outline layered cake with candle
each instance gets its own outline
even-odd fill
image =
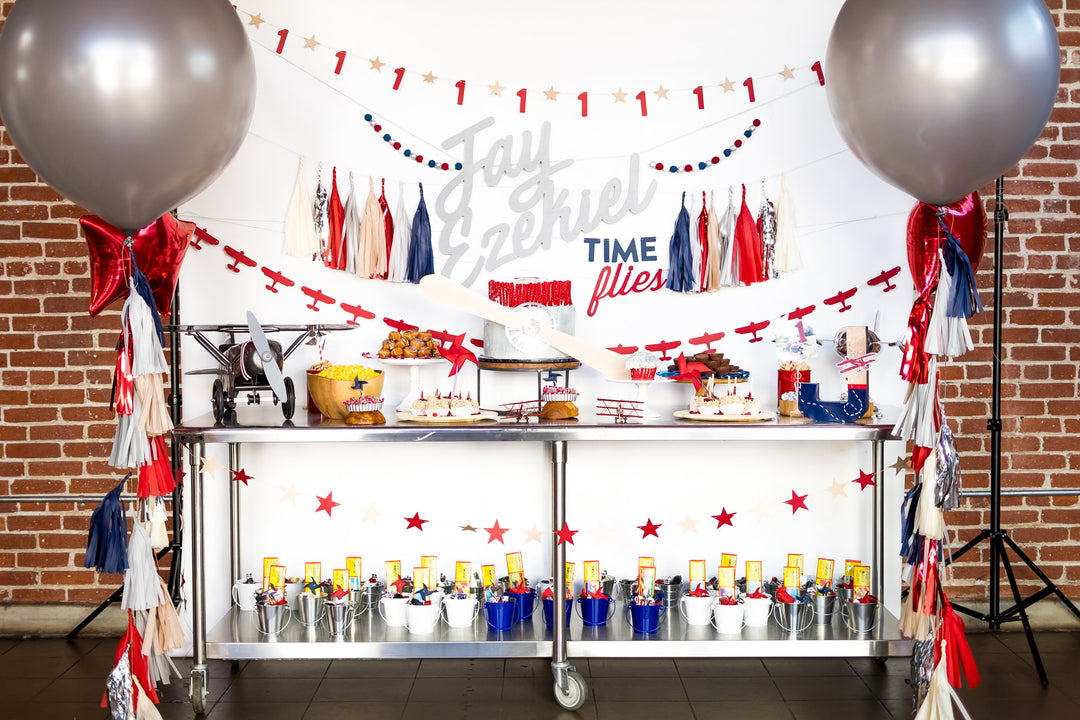
[[[490,280],[488,286],[489,299],[518,313],[526,323],[523,329],[510,328],[490,321],[485,321],[483,335],[483,354],[479,359],[483,361],[537,362],[565,362],[574,360],[540,339],[536,334],[538,328],[549,328],[573,335],[575,330],[576,310],[572,304],[571,281],[545,280],[537,278],[520,278],[510,281]]]

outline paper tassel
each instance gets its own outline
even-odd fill
[[[389,258],[387,279],[391,282],[403,283],[408,281],[407,273],[408,269],[408,254],[410,242],[411,227],[412,223],[406,208],[404,198],[404,184],[399,182],[399,200],[395,215],[397,219],[394,228],[394,237]]]
[[[735,208],[733,196],[733,188],[729,186],[729,198],[728,205],[722,218],[719,223],[720,242],[721,246],[720,275],[720,285],[728,287],[732,287],[738,284],[735,273],[735,245],[734,240],[737,215]]]
[[[940,644],[941,659],[938,663],[932,675],[927,695],[916,715],[914,720],[954,720],[953,706],[954,702],[961,714],[966,720],[972,719],[949,684],[947,674],[947,661],[948,653],[947,642],[943,640]]]
[[[332,185],[327,208],[327,246],[328,250],[324,262],[326,266],[333,269],[342,270],[345,266],[344,226],[345,212],[341,201],[337,183],[337,170],[335,166],[332,171]]]
[[[172,652],[183,648],[187,642],[187,636],[185,632],[178,613],[170,598],[164,580],[158,577],[165,600],[157,609],[156,622],[156,634],[154,644],[155,651],[162,654]]]
[[[139,466],[139,482],[137,496],[141,499],[170,495],[175,487],[175,478],[164,436],[157,436],[149,440],[150,454],[150,461]]]
[[[159,351],[164,344],[164,335],[162,322],[153,296],[153,292],[146,277],[137,265],[133,249],[128,248],[132,269],[130,285],[130,294],[137,295],[146,309],[140,312],[140,320],[150,326],[146,328],[147,334],[157,341],[156,346]],[[163,353],[160,351],[160,372],[167,371]],[[133,370],[137,376],[143,372],[136,366]],[[150,361],[157,362],[156,356]],[[153,372],[156,370],[146,370],[146,372]]]
[[[932,312],[930,297],[939,281],[936,274],[942,270],[940,260],[935,256],[927,273],[926,285],[920,292],[913,304],[909,317],[904,343],[900,372],[900,377],[913,383],[923,383],[927,382],[928,363],[931,356],[924,350]]]
[[[693,266],[693,255],[689,227],[689,214],[685,206],[685,191],[682,196],[682,205],[677,217],[669,245],[669,267],[666,288],[676,292],[692,292],[695,288]]]
[[[385,177],[381,182],[381,193],[378,200],[384,227],[385,247],[385,256],[383,259],[383,271],[380,277],[384,280],[388,278],[389,259],[392,253],[392,248],[394,237],[394,222],[391,214],[389,208],[385,193]]]
[[[92,513],[84,562],[84,567],[89,568],[94,567],[98,573],[123,573],[128,566],[125,542],[127,530],[125,513],[120,496],[130,475],[129,473],[115,488],[105,495],[102,501]]]
[[[344,241],[345,271],[356,274],[357,261],[359,250],[359,243],[361,228],[361,221],[353,172],[349,173],[349,194],[344,207]]]
[[[721,255],[720,232],[720,221],[715,209],[713,194],[710,190],[706,235],[707,251],[701,291],[716,292],[720,286],[720,263],[722,259]]]
[[[932,450],[920,472],[920,483],[923,487],[920,496],[918,514],[916,520],[916,532],[924,537],[940,541],[944,535],[944,520],[942,511],[936,505],[934,492],[936,469],[936,450]]]
[[[150,461],[152,457],[147,435],[138,429],[140,405],[137,393],[133,398],[133,411],[131,415],[117,415],[117,427],[113,440],[113,448],[109,460],[110,465],[118,469],[133,470]]]
[[[134,380],[135,390],[139,397],[141,409],[137,425],[140,431],[152,437],[160,436],[171,431],[173,427],[169,409],[165,400],[162,374],[156,373],[138,376]]]
[[[892,432],[905,441],[914,439],[917,445],[930,448],[936,444],[937,432],[933,422],[936,411],[934,405],[937,401],[937,374],[936,359],[931,358],[929,365],[929,374],[933,381],[920,384],[909,384],[901,414]]]
[[[942,251],[939,249],[938,253],[941,267],[931,318],[927,328],[924,352],[932,355],[958,357],[963,355],[974,348],[966,316],[951,317],[948,313],[949,299],[952,293],[953,278],[947,268]]]
[[[159,497],[152,501],[150,531],[149,535],[151,547],[156,551],[161,549],[169,545],[169,539],[166,527],[166,514],[164,501]]]
[[[420,197],[416,212],[413,216],[406,277],[409,282],[418,284],[421,278],[434,273],[433,249],[431,243],[431,230],[429,217],[425,202],[422,183],[419,183]]]
[[[328,227],[327,219],[328,207],[327,193],[322,183],[322,171],[323,165],[320,161],[317,172],[315,195],[311,210],[312,218],[318,240],[318,258],[325,263],[327,255]]]
[[[126,651],[120,654],[106,680],[106,696],[110,713],[111,720],[131,720],[133,711],[132,685],[130,664]]]
[[[960,492],[962,481],[958,455],[953,434],[946,420],[943,409],[939,411],[941,417],[939,439],[936,449],[937,455],[935,482],[935,504],[944,511],[958,507],[960,503]]]
[[[136,377],[147,374],[168,372],[168,365],[165,359],[163,349],[163,336],[159,334],[160,319],[152,302],[148,304],[140,292],[136,292],[137,281],[133,275],[129,296],[122,309],[121,319],[125,333],[124,344],[130,351],[132,375]],[[136,270],[137,277],[142,275]]]
[[[797,233],[797,228],[794,204],[786,185],[785,177],[781,174],[780,183],[780,192],[777,204],[776,217],[775,268],[780,273],[796,271],[801,268],[802,262]]]
[[[114,373],[114,396],[116,413],[120,415],[131,415],[133,411],[134,395],[134,381],[130,365],[130,354],[127,347],[121,343],[117,350],[117,360]]]
[[[772,204],[767,197],[765,181],[761,182],[761,203],[756,223],[763,250],[763,262],[762,275],[764,279],[777,278],[779,275],[775,266],[776,220],[776,214]]]
[[[151,547],[151,543],[146,527],[140,522],[134,522],[132,528],[128,549],[128,567],[125,577],[121,608],[132,610],[148,610],[161,604],[164,600],[158,580],[156,558]]]
[[[958,317],[969,318],[984,309],[975,283],[974,274],[970,261],[959,241],[947,228],[940,216],[937,221],[947,236],[943,245],[944,261],[952,277],[952,285],[948,306],[949,317]]]
[[[385,251],[385,227],[382,220],[381,211],[377,197],[374,192],[373,180],[369,176],[369,191],[361,221],[361,227],[359,247],[359,256],[356,273],[359,277],[374,278],[385,272],[385,264],[380,268],[380,259]]]
[[[741,285],[750,285],[764,280],[761,238],[758,233],[756,224],[746,202],[746,186],[742,185],[742,203],[735,225],[733,244],[735,250],[734,267],[735,277]]]
[[[706,283],[707,265],[709,261],[709,242],[710,212],[706,203],[706,193],[702,191],[702,207],[698,219],[698,242],[701,257],[700,266],[695,266],[696,272],[695,277],[698,292],[706,291]],[[694,261],[697,262],[697,254]]]
[[[286,255],[314,260],[319,251],[319,242],[312,216],[312,204],[304,187],[304,177],[303,158],[301,156],[295,186],[285,215],[283,251]]]
[[[977,688],[981,681],[970,647],[965,636],[965,626],[947,599],[943,599],[940,628],[938,632],[940,643],[935,649],[935,657],[939,665],[945,663],[950,686],[957,688],[962,687],[962,680],[966,679],[969,688]],[[952,651],[948,654],[944,653],[947,645]]]
[[[138,681],[134,681],[133,685],[137,699],[136,706],[135,720],[162,720],[161,716],[157,710],[153,702],[151,702],[146,692]]]

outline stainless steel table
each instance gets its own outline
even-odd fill
[[[241,408],[241,420],[216,425],[209,415],[175,428],[174,439],[189,445],[191,496],[194,659],[190,682],[190,699],[197,712],[205,708],[207,689],[206,659],[409,657],[552,657],[555,699],[566,708],[580,707],[588,693],[586,683],[568,662],[569,655],[584,657],[817,657],[910,655],[911,643],[900,636],[895,618],[884,612],[874,632],[857,636],[837,622],[792,635],[776,627],[746,628],[737,639],[725,639],[709,627],[687,626],[675,613],[655,635],[637,635],[624,623],[613,622],[603,627],[583,627],[575,617],[567,629],[564,603],[554,603],[554,630],[545,628],[541,614],[505,633],[490,632],[481,620],[471,628],[444,628],[419,638],[363,615],[344,637],[331,638],[325,630],[293,626],[271,639],[258,634],[252,615],[234,609],[209,633],[206,626],[203,480],[199,471],[207,443],[229,444],[230,470],[239,470],[241,445],[252,443],[435,442],[517,441],[546,443],[550,446],[553,532],[561,528],[566,517],[566,463],[569,442],[633,441],[871,442],[877,483],[873,487],[873,559],[875,596],[883,596],[884,545],[881,541],[884,512],[881,484],[884,477],[883,443],[891,438],[891,425],[867,423],[826,425],[785,418],[763,423],[706,423],[669,418],[647,423],[617,423],[611,418],[583,415],[578,420],[522,423],[492,420],[466,425],[437,426],[395,421],[391,416],[384,426],[349,426],[340,421],[299,418],[284,422],[276,408]],[[238,486],[233,482],[230,498],[230,540],[232,577],[238,577],[240,532]],[[555,544],[551,553],[555,598],[565,594],[565,545]]]

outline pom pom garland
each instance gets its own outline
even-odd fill
[[[648,167],[660,171],[666,171],[670,173],[688,173],[696,170],[701,171],[716,165],[723,159],[729,158],[735,151],[742,147],[744,141],[740,138],[736,138],[733,142],[718,155],[713,156],[707,160],[701,160],[694,163],[680,164],[676,163],[650,162]],[[750,139],[761,125],[760,119],[755,119],[741,134],[743,138]]]
[[[405,157],[414,159],[418,163],[433,169],[439,169],[445,171],[452,169],[461,170],[463,166],[461,162],[456,162],[452,165],[447,162],[442,162],[429,158],[425,162],[424,155],[416,154],[409,148],[403,148],[402,143],[395,140],[391,134],[384,131],[383,126],[376,121],[371,113],[366,113],[363,118],[372,126],[374,131],[380,135],[381,139],[389,145],[394,150],[400,152]]]

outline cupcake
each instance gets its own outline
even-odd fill
[[[414,416],[423,417],[428,415],[429,405],[429,401],[422,396],[414,401],[411,407],[411,411]]]
[[[628,357],[626,361],[626,368],[630,371],[631,379],[643,381],[654,380],[659,362],[659,358],[653,353],[646,351],[637,351]]]
[[[459,397],[454,399],[450,400],[449,410],[449,414],[454,417],[467,417],[473,415],[473,410],[470,401]]]

